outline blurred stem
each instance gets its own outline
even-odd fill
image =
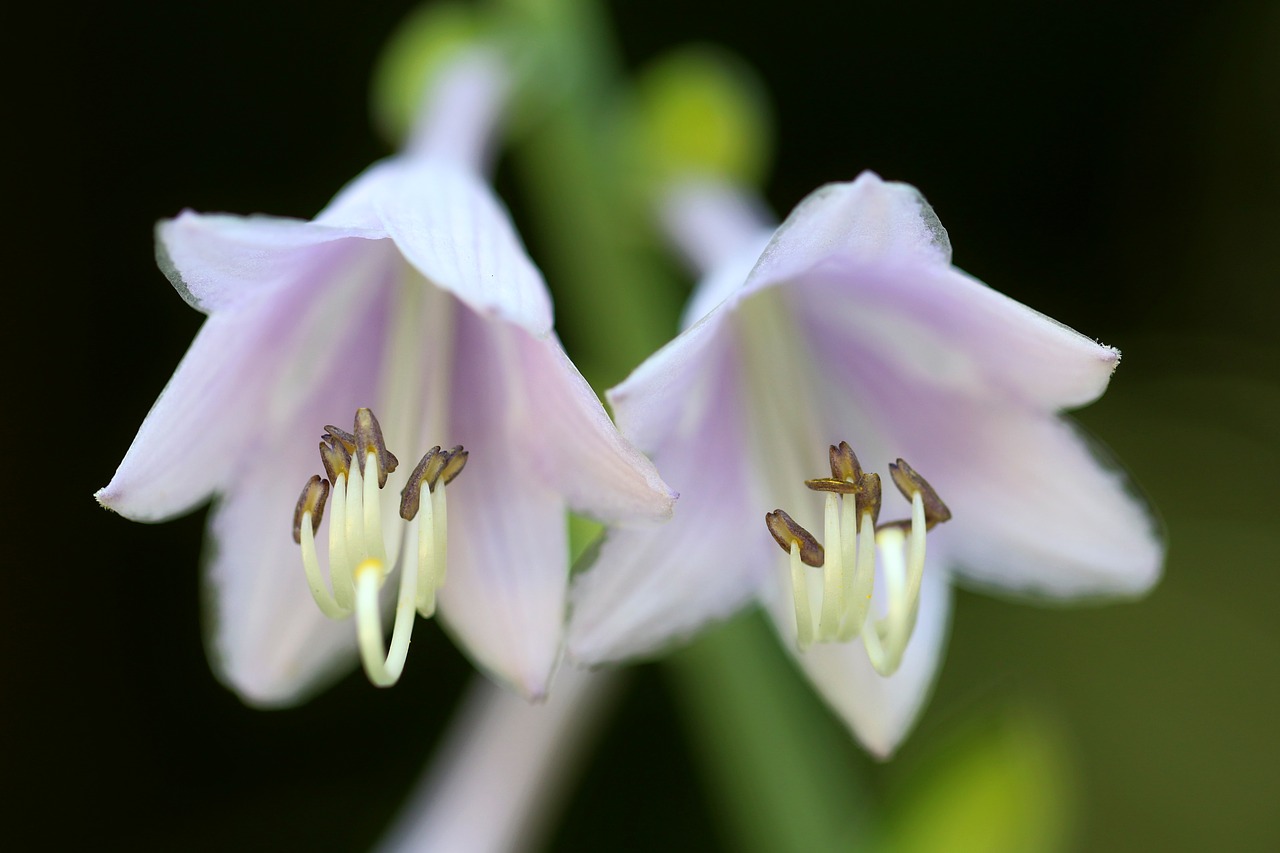
[[[539,37],[535,67],[525,90],[527,120],[512,145],[512,162],[525,189],[530,230],[545,253],[546,273],[557,298],[557,324],[583,373],[597,390],[617,383],[645,357],[675,335],[682,291],[659,260],[662,254],[648,203],[630,188],[614,121],[616,106],[625,93],[608,26],[596,3],[586,0],[506,0],[511,24],[525,34],[535,30]]]
[[[855,755],[850,737],[814,699],[811,691],[800,682],[792,664],[779,651],[778,640],[758,612],[705,631],[695,643],[668,658],[668,666],[693,742],[699,746],[703,773],[732,835],[727,841],[730,849],[763,853],[808,853],[821,850],[844,849],[858,841],[862,850],[873,837],[868,798],[856,766],[862,759]]]

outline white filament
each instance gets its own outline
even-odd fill
[[[391,686],[399,679],[406,659],[414,620],[417,573],[401,569],[400,586],[390,648],[384,655],[383,648],[383,632],[378,593],[385,576],[385,564],[373,557],[363,560],[355,571],[356,613],[357,634],[362,663],[368,678],[376,686]]]
[[[854,497],[827,493],[824,517],[825,556],[821,608],[816,634],[817,642],[848,642],[860,636],[874,669],[884,677],[898,670],[916,623],[925,559],[926,521],[921,493],[912,495],[912,516],[907,532],[895,524],[876,531],[870,510],[863,512],[859,530]],[[793,541],[790,550],[790,566],[799,647],[803,650],[815,640],[815,629],[809,588],[800,558],[799,544]],[[883,618],[871,618],[871,604],[878,562],[885,589],[886,611]]]
[[[825,502],[824,523],[825,548],[823,598],[818,633],[819,642],[831,642],[836,639],[845,607],[844,584],[845,562],[843,558],[844,550],[841,537],[841,524],[840,497],[834,493],[827,493]]]
[[[444,582],[447,563],[447,508],[444,483],[440,482],[434,491],[422,496],[415,532],[417,538],[418,574],[416,605],[418,612],[425,618],[430,618],[435,613],[437,592]]]
[[[790,568],[796,619],[797,640],[800,650],[806,649],[813,642],[813,623],[808,586],[801,557],[799,543],[793,539],[790,546]]]

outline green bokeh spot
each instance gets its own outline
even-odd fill
[[[721,178],[738,185],[757,186],[764,178],[771,159],[772,141],[770,111],[762,88],[748,66],[725,51],[707,46],[690,46],[667,54],[643,70],[637,79],[635,109],[627,130],[632,152],[646,178],[660,186],[677,177],[696,175]]]
[[[895,807],[886,827],[884,849],[896,853],[932,853],[943,850],[971,853],[1055,853],[1069,849],[1074,779],[1070,759],[1059,727],[1049,714],[1032,707],[1020,707],[985,718],[945,745],[926,766],[916,768],[906,791],[891,800]]]
[[[420,108],[428,86],[437,70],[452,57],[480,40],[486,28],[480,14],[474,8],[457,3],[429,3],[415,8],[401,23],[388,40],[376,65],[372,81],[371,106],[374,125],[387,141],[398,147],[406,137]]]

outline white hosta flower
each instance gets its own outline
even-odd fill
[[[1142,594],[1158,579],[1164,550],[1144,504],[1128,493],[1123,476],[1100,463],[1060,411],[1087,404],[1103,393],[1120,354],[988,288],[951,265],[947,234],[916,189],[868,174],[817,190],[771,235],[732,194],[697,187],[675,198],[671,210],[689,255],[713,263],[691,303],[685,331],[609,394],[621,427],[655,462],[682,499],[672,522],[653,532],[609,530],[592,567],[576,580],[568,648],[574,658],[589,665],[646,653],[756,599],[765,603],[786,643],[820,692],[870,750],[886,756],[906,734],[932,682],[945,640],[951,579],[1055,598]],[[891,470],[904,499],[895,522],[881,523],[878,470]],[[824,530],[825,551],[808,530]],[[790,556],[780,558],[769,532]]]
[[[156,229],[159,263],[182,297],[209,317],[145,421],[114,477],[97,495],[102,504],[135,520],[164,520],[217,496],[209,531],[208,583],[215,605],[210,652],[220,676],[250,703],[269,705],[295,702],[354,656],[357,632],[369,675],[380,684],[396,680],[415,612],[433,613],[437,586],[441,618],[474,661],[529,696],[541,696],[560,655],[568,580],[566,508],[618,522],[666,517],[674,499],[648,461],[623,440],[555,337],[548,292],[504,210],[477,170],[501,92],[490,67],[480,63],[454,73],[411,151],[374,165],[343,190],[314,220],[184,213]],[[383,656],[378,587],[398,566],[403,580],[390,660]],[[415,459],[432,445],[465,445],[427,458],[413,474],[387,448]],[[450,487],[445,521],[445,485],[465,461],[466,473]],[[298,489],[323,465],[328,479],[314,478],[298,500]]]

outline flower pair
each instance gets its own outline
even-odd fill
[[[1140,592],[1154,582],[1163,555],[1148,515],[1057,413],[1100,396],[1120,355],[987,288],[951,266],[948,236],[918,191],[868,174],[815,192],[776,230],[747,214],[752,205],[725,188],[689,184],[670,194],[674,230],[707,266],[681,334],[610,393],[621,435],[555,339],[546,287],[478,169],[480,133],[447,113],[408,152],[368,169],[312,221],[184,214],[158,229],[160,264],[181,294],[209,318],[99,500],[134,519],[163,519],[218,493],[210,530],[218,545],[208,570],[220,602],[213,652],[223,678],[251,702],[294,702],[358,647],[374,681],[395,680],[415,612],[439,615],[476,663],[531,698],[544,694],[564,648],[575,662],[591,665],[647,653],[753,601],[762,602],[815,685],[871,751],[886,755],[908,729],[933,678],[946,632],[951,577],[1061,597]],[[612,525],[570,594],[565,516],[568,507]],[[384,655],[378,587],[397,572],[401,586],[390,655]],[[890,472],[904,499],[901,521],[881,522],[880,469]],[[356,615],[358,644],[349,625],[324,616]],[[436,445],[416,468],[398,463]]]

